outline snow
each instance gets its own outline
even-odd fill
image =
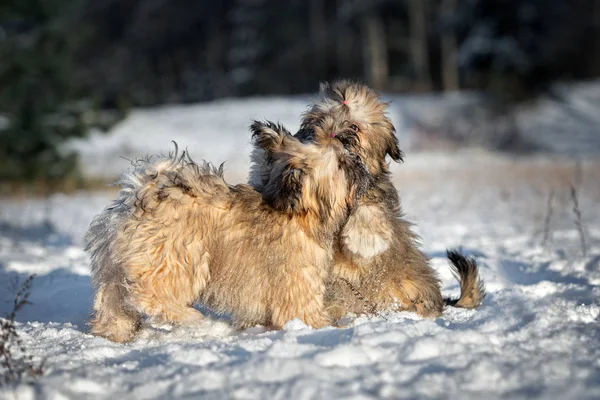
[[[129,344],[115,344],[87,333],[86,321],[91,307],[89,261],[82,249],[82,237],[92,217],[110,202],[115,189],[38,198],[0,198],[0,316],[10,310],[14,283],[36,272],[30,303],[17,315],[19,336],[35,361],[45,360],[46,373],[33,382],[0,389],[0,399],[68,399],[239,398],[243,399],[382,398],[509,398],[592,399],[600,397],[600,162],[593,158],[577,162],[562,156],[511,157],[475,150],[457,150],[423,153],[407,152],[406,163],[391,167],[407,216],[421,235],[423,247],[442,280],[444,295],[457,295],[459,290],[445,259],[445,247],[459,247],[478,261],[489,296],[478,310],[446,309],[442,317],[428,320],[407,312],[345,318],[343,327],[314,330],[294,319],[278,332],[256,327],[238,333],[225,318],[211,314],[205,325],[192,327],[144,326],[137,340]],[[110,179],[129,164],[118,156],[133,157],[172,149],[170,139],[191,151],[192,156],[218,163],[227,160],[227,177],[233,184],[246,180],[249,144],[248,124],[252,118],[280,119],[291,130],[297,129],[298,115],[305,109],[307,98],[273,99],[229,100],[203,105],[137,110],[109,135],[95,135],[91,140],[74,144],[84,154],[86,173]],[[576,184],[588,255],[583,257],[568,184]],[[548,195],[553,189],[554,196],[548,225]]]
[[[295,98],[276,98],[232,99],[216,101],[211,103],[181,106],[164,106],[147,110],[134,110],[128,118],[113,129],[108,136],[100,132],[93,133],[91,137],[83,140],[74,141],[72,145],[81,155],[85,172],[89,175],[105,178],[109,182],[120,175],[121,171],[129,166],[129,160],[147,154],[166,153],[174,148],[171,141],[175,141],[182,149],[186,147],[193,151],[197,158],[205,158],[217,164],[224,162],[227,171],[247,171],[249,164],[250,138],[249,127],[253,119],[280,121],[292,131],[297,130],[300,114],[306,110],[309,96]],[[243,181],[246,177],[243,173],[231,176],[225,175],[234,181]]]
[[[107,184],[113,182],[130,163],[131,159],[149,154],[165,153],[172,150],[174,141],[182,148],[189,148],[197,158],[205,158],[216,164],[225,163],[226,177],[235,183],[246,180],[245,172],[249,168],[250,135],[248,127],[253,119],[279,121],[292,132],[298,131],[300,113],[306,111],[311,95],[285,98],[271,97],[243,99],[225,99],[210,103],[159,107],[152,109],[133,110],[126,120],[117,125],[109,134],[95,132],[88,138],[73,141],[70,146],[80,153],[84,172],[90,176],[102,178]],[[557,85],[553,90],[558,100],[545,97],[535,102],[525,104],[515,109],[515,123],[523,141],[534,148],[557,154],[597,157],[600,152],[600,115],[597,111],[600,100],[600,80],[577,85]],[[482,110],[482,97],[476,93],[454,92],[441,95],[384,95],[384,100],[389,102],[389,114],[397,130],[401,148],[408,150],[420,147],[435,148],[426,134],[432,133],[442,140],[452,136],[469,144],[492,143],[512,128],[504,119],[492,120],[495,129],[489,129],[491,115]]]

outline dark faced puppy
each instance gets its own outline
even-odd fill
[[[408,222],[404,220],[399,197],[391,181],[386,156],[398,162],[402,161],[403,153],[399,148],[393,125],[386,114],[387,105],[380,100],[376,92],[364,85],[346,81],[322,85],[319,98],[304,116],[300,130],[295,136],[304,142],[317,144],[324,140],[322,125],[333,121],[334,135],[342,135],[345,146],[363,160],[372,178],[370,187],[353,210],[336,240],[335,262],[327,286],[326,301],[329,312],[337,318],[349,313],[370,313],[385,310],[410,310],[424,316],[436,316],[441,314],[444,304],[437,275],[430,266],[426,257],[418,248],[418,238],[412,231]],[[484,296],[483,287],[478,278],[478,271],[475,263],[456,252],[450,252],[449,257],[453,267],[461,282],[461,297],[457,300],[446,300],[447,304],[468,308],[478,307]],[[253,166],[250,177],[250,183],[260,191],[263,186],[265,171],[269,171],[270,157],[269,152],[259,148],[253,151]]]

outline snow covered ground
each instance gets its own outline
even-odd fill
[[[444,295],[459,294],[444,257],[445,247],[459,246],[478,261],[489,295],[479,310],[447,309],[440,319],[423,319],[411,313],[391,313],[374,317],[348,318],[348,327],[313,330],[294,320],[281,331],[233,331],[226,318],[212,316],[205,326],[192,328],[144,327],[138,340],[123,346],[89,335],[85,324],[91,305],[89,262],[82,250],[82,236],[91,220],[114,196],[113,189],[54,196],[48,199],[0,198],[0,316],[9,311],[13,294],[10,283],[36,273],[30,304],[18,314],[19,334],[35,360],[46,360],[46,374],[33,383],[0,390],[0,399],[65,399],[237,398],[241,399],[378,398],[509,398],[600,399],[600,171],[600,159],[589,158],[579,163],[562,156],[514,158],[474,150],[431,153],[408,153],[405,164],[391,166],[407,215],[423,238],[423,247],[442,278]],[[129,158],[170,149],[170,139],[191,150],[192,156],[218,163],[226,160],[227,177],[232,183],[243,182],[247,174],[249,139],[246,129],[251,118],[279,119],[294,130],[307,98],[222,101],[206,105],[138,111],[109,135],[76,144],[85,155],[87,174],[110,178],[129,164],[118,156]],[[575,225],[570,183],[575,184],[588,254],[583,257],[579,232]],[[401,129],[400,142],[408,143]]]
[[[217,164],[226,161],[227,176],[234,181],[243,181],[249,164],[250,135],[248,128],[252,119],[280,121],[293,133],[298,129],[300,114],[307,110],[307,104],[313,95],[301,95],[290,98],[271,97],[244,99],[226,99],[204,104],[168,106],[144,110],[134,110],[128,118],[117,126],[107,135],[96,133],[89,138],[73,142],[72,146],[82,154],[84,171],[89,175],[106,178],[108,182],[119,176],[120,172],[129,165],[128,159],[167,151],[172,148],[171,141],[188,148],[199,158],[205,158]],[[494,136],[505,134],[509,127],[499,125],[507,124],[505,119],[492,119],[480,106],[482,98],[475,93],[458,92],[449,94],[395,95],[384,95],[384,100],[389,102],[389,114],[397,130],[401,147],[406,151],[416,147],[430,150],[440,146],[436,143],[453,135],[470,144],[487,143],[497,141]],[[536,149],[562,155],[595,156],[600,155],[600,112],[600,80],[583,84],[557,86],[554,91],[559,100],[546,97],[517,107],[514,113],[514,122],[522,141]],[[498,129],[489,129],[492,124]]]

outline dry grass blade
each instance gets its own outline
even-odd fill
[[[554,188],[549,193],[547,204],[546,215],[544,221],[544,227],[543,231],[544,235],[543,237],[542,246],[546,246],[550,237],[550,226],[553,213]]]
[[[573,212],[575,216],[574,222],[579,233],[580,241],[583,257],[587,257],[587,246],[582,220],[582,215],[579,204],[576,188],[571,184],[570,187],[571,198],[573,202]]]
[[[366,298],[352,283],[342,277],[341,279],[349,288],[356,297],[364,303],[365,307],[368,311],[368,314],[376,314],[383,318],[384,320],[388,320],[384,315],[376,311],[377,306]]]
[[[15,324],[15,319],[17,314],[25,305],[30,304],[28,300],[31,293],[31,285],[35,275],[31,275],[17,288],[13,303],[13,308],[6,318],[0,318],[0,387],[6,385],[19,383],[24,379],[38,376],[43,373],[43,363],[34,363],[32,355],[28,355],[22,340],[19,336]]]

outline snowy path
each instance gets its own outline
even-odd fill
[[[567,182],[574,179],[573,164],[527,159],[514,161],[477,152],[446,154],[409,154],[405,165],[392,167],[408,218],[417,223],[425,248],[442,279],[444,294],[458,294],[458,286],[452,278],[444,258],[445,246],[459,246],[478,260],[489,293],[483,307],[475,311],[449,309],[438,319],[422,319],[410,313],[395,313],[371,318],[359,317],[344,328],[309,329],[297,321],[290,322],[282,332],[264,332],[257,328],[241,333],[232,331],[226,320],[213,318],[202,328],[169,330],[164,327],[145,327],[138,341],[122,346],[87,334],[85,323],[92,302],[87,259],[81,248],[81,237],[94,214],[107,204],[113,192],[85,193],[42,200],[1,199],[0,212],[0,316],[9,310],[12,294],[8,283],[36,272],[31,302],[18,316],[19,333],[36,359],[46,359],[47,371],[35,384],[0,391],[0,398],[37,399],[87,398],[138,399],[163,398],[249,399],[370,398],[516,398],[587,399],[600,398],[600,164],[584,162],[578,192],[588,247],[588,257],[582,258]],[[555,191],[547,246],[542,246],[549,188]]]

